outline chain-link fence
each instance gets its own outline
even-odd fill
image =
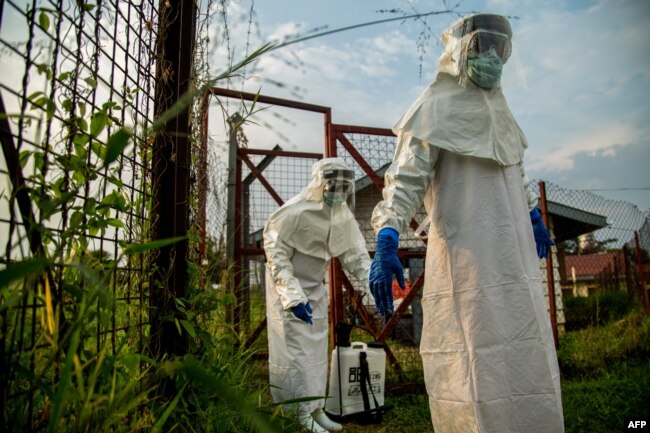
[[[556,285],[560,285],[564,302],[569,304],[566,313],[567,330],[578,326],[577,322],[585,322],[583,314],[575,309],[571,312],[571,305],[577,304],[571,299],[605,295],[612,297],[626,295],[647,307],[647,288],[649,264],[648,249],[650,245],[648,212],[643,212],[631,203],[607,199],[589,191],[568,189],[545,181],[548,214],[552,231],[557,244],[557,278]],[[532,182],[537,187],[539,183]]]

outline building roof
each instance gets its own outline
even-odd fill
[[[565,263],[567,276],[569,279],[573,271],[577,277],[595,276],[609,269],[612,273],[616,268],[618,272],[622,272],[621,266],[615,267],[620,253],[610,253],[593,254],[575,255],[569,255],[565,256]]]
[[[551,200],[547,200],[547,207],[553,222],[554,240],[558,243],[568,239],[573,239],[583,234],[589,233],[608,226],[607,217],[577,208],[565,205]]]

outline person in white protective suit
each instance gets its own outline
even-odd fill
[[[559,370],[541,277],[539,258],[547,256],[552,241],[536,207],[538,199],[532,191],[524,172],[523,159],[527,141],[510,111],[500,87],[501,70],[511,53],[511,27],[505,16],[478,14],[457,20],[441,37],[446,49],[439,61],[437,78],[404,114],[393,129],[398,138],[394,159],[386,172],[383,199],[374,209],[371,221],[377,233],[377,250],[371,266],[370,290],[380,311],[392,311],[391,283],[394,273],[403,287],[402,267],[397,257],[399,233],[405,233],[410,220],[423,201],[430,217],[423,298],[423,327],[420,348],[432,420],[436,433],[558,433],[564,431]]]
[[[315,163],[312,169],[312,180],[302,192],[288,201],[271,215],[264,228],[264,247],[267,260],[266,275],[266,299],[269,351],[269,370],[272,399],[277,403],[297,398],[325,396],[328,366],[328,292],[323,280],[331,257],[338,258],[345,270],[360,282],[360,286],[367,291],[370,260],[365,241],[349,204],[354,194],[354,171],[349,169],[341,158],[326,158]],[[300,423],[309,430],[318,433],[341,430],[342,426],[329,419],[323,410],[325,398],[297,403],[297,407]],[[285,410],[291,409],[291,405],[286,405]]]

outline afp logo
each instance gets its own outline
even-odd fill
[[[649,428],[648,418],[644,417],[625,417],[625,432],[645,432],[650,431]]]

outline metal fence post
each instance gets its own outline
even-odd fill
[[[629,254],[627,247],[627,245],[623,245],[622,251],[623,251],[624,270],[626,286],[627,294],[634,298],[634,284],[632,278],[630,269]]]
[[[650,303],[648,297],[648,292],[645,285],[645,281],[644,266],[642,258],[638,231],[634,231],[635,250],[636,262],[638,275],[639,293],[641,300],[642,304],[646,311],[650,310]]]
[[[551,250],[546,260],[547,282],[549,302],[549,311],[551,324],[555,346],[557,349],[558,345],[558,332],[556,307],[555,290],[553,263],[553,254]],[[550,228],[548,217],[548,210],[546,194],[546,187],[544,181],[539,181],[540,201],[540,207],[543,220],[546,226]]]
[[[175,102],[192,90],[192,71],[197,9],[194,0],[182,0],[168,3],[161,10],[159,20],[160,35],[157,49],[155,114],[157,118],[173,109],[172,117],[158,130],[154,140],[153,165],[153,207],[154,235],[156,239],[164,239],[188,235],[189,230],[191,145],[189,139],[191,131],[190,112],[192,106],[174,107]],[[187,334],[183,329],[180,335],[172,317],[178,316],[175,300],[186,296],[188,281],[188,240],[185,239],[172,245],[161,248],[155,260],[155,270],[151,286],[152,310],[152,330],[151,349],[153,355],[172,354],[180,355],[186,353],[188,348]]]

